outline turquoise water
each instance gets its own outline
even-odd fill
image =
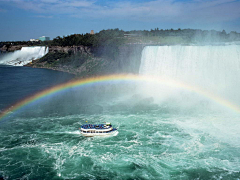
[[[234,132],[222,132],[213,125],[223,118],[216,116],[212,119],[208,116],[201,115],[193,117],[184,115],[161,114],[157,113],[127,114],[123,113],[119,114],[85,115],[73,115],[61,117],[35,118],[17,118],[1,126],[1,146],[0,151],[1,157],[0,161],[1,175],[7,179],[15,179],[19,178],[26,179],[223,179],[238,179],[240,175],[239,170],[240,163],[239,142],[239,133],[234,135]],[[118,128],[119,134],[113,137],[99,138],[100,137],[87,138],[80,135],[78,129],[85,121],[96,123],[106,121],[111,121],[114,126]]]
[[[49,97],[45,98],[9,115],[8,119],[0,123],[0,178],[7,179],[240,179],[240,149],[239,114],[229,112],[226,107],[213,109],[209,102],[203,98],[200,103],[190,107],[182,105],[178,100],[166,99],[161,104],[155,96],[144,97],[136,93],[136,85],[128,84],[107,84],[90,86],[78,89],[74,89]],[[79,134],[79,127],[86,122],[93,123],[111,122],[119,131],[117,136],[101,138],[97,137],[89,138],[84,137]],[[58,72],[48,71],[48,75],[45,77],[41,69],[34,69],[26,68],[21,70],[23,74],[30,73],[42,74],[33,78],[27,77],[30,84],[35,85],[37,90],[43,86],[35,83],[37,77],[41,78],[54,77],[59,77]],[[3,92],[11,98],[5,103],[1,98],[1,104],[8,104],[21,98],[21,92],[26,92],[34,87],[23,86],[19,85],[17,93],[13,90]],[[4,67],[5,72],[11,74],[12,68]],[[189,98],[196,98],[194,94],[186,92]],[[7,86],[12,84],[5,81]],[[25,78],[16,80],[21,84],[20,80]],[[61,73],[60,77],[65,76]]]

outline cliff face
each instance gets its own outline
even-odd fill
[[[87,54],[91,54],[91,48],[86,46],[68,46],[64,47],[58,46],[52,46],[50,47],[49,48],[49,52],[52,53],[58,52],[62,52],[66,53],[71,52],[74,54],[78,53]]]

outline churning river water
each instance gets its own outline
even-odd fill
[[[132,81],[128,82],[124,81],[110,81],[102,83],[94,83],[87,86],[76,87],[41,99],[21,108],[0,120],[0,179],[110,179],[218,179],[240,179],[240,117],[239,112],[232,111],[231,107],[221,104],[190,89],[179,89],[152,85]],[[31,95],[60,83],[64,83],[74,77],[64,73],[42,69],[34,69],[23,67],[0,66],[0,107],[1,111],[7,107]],[[119,131],[117,136],[102,138],[97,137],[87,138],[79,135],[79,127],[86,122],[93,123],[111,122]],[[147,53],[157,53],[157,49],[144,49],[143,56],[147,56]],[[141,73],[145,74],[149,71],[154,72],[142,66]],[[198,84],[204,83],[195,74]],[[229,97],[225,93],[219,92],[219,96]],[[176,68],[177,69],[187,66],[183,64]],[[142,58],[142,64],[146,63]],[[229,95],[230,100],[233,95]]]

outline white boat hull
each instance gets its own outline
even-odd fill
[[[92,137],[96,136],[103,137],[112,136],[116,136],[118,133],[118,131],[116,130],[108,133],[85,133],[81,132],[82,135],[86,137]]]

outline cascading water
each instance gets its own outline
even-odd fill
[[[139,73],[142,75],[146,75],[159,76],[166,79],[168,78],[191,85],[191,86],[198,87],[207,91],[228,99],[236,103],[240,103],[240,98],[239,94],[240,86],[240,45],[227,45],[225,46],[151,46],[145,47],[142,53],[142,57],[140,69]]]
[[[35,60],[42,57],[48,53],[48,47],[42,46],[36,46],[34,47],[22,47],[22,49],[14,52],[12,53],[8,53],[4,55],[0,58],[0,64],[5,65],[18,66],[22,66],[27,64],[31,62],[33,61],[31,60]]]

